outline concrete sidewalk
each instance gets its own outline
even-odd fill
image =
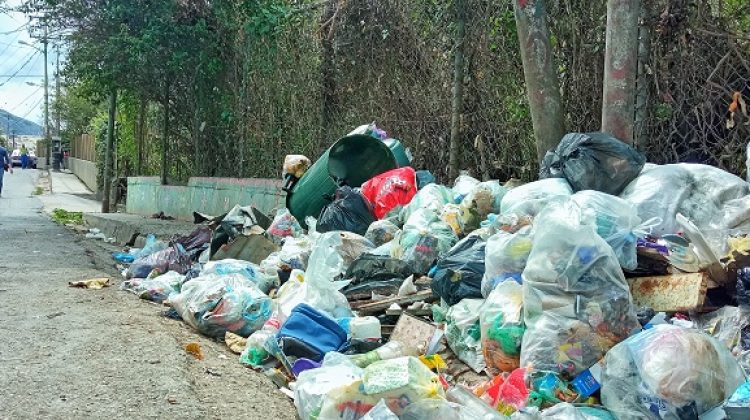
[[[101,202],[94,199],[93,193],[73,174],[66,170],[58,172],[53,171],[49,171],[50,190],[49,194],[40,195],[39,198],[42,203],[46,213],[50,213],[56,208],[61,208],[66,210],[87,213],[101,212]],[[46,176],[42,172],[41,177]]]
[[[100,229],[108,238],[114,238],[119,245],[133,245],[137,247],[142,247],[148,234],[152,234],[162,240],[168,240],[176,234],[187,235],[199,226],[190,222],[171,220],[152,219],[142,216],[124,213],[84,213],[83,217],[88,227]]]

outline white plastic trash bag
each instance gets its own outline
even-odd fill
[[[450,308],[446,316],[446,335],[449,346],[461,361],[465,363],[477,373],[481,372],[486,366],[481,346],[480,311],[484,303],[484,299],[464,299]]]
[[[573,194],[573,190],[565,179],[561,178],[549,178],[525,184],[510,190],[503,196],[501,203],[501,214],[506,215],[515,215],[519,217],[535,217],[546,205],[549,201],[559,197],[568,197]]]

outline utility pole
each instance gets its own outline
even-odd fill
[[[50,167],[50,159],[52,151],[50,134],[49,131],[49,96],[48,63],[48,28],[46,16],[44,18],[44,33],[43,44],[44,66],[44,133],[46,145],[46,167],[48,171]]]
[[[60,48],[59,43],[56,47],[56,71],[55,75],[56,83],[56,94],[55,101],[56,105],[55,114],[56,132],[56,136],[61,137],[61,126],[60,103],[61,98],[60,69]]]
[[[111,178],[113,158],[112,155],[114,147],[114,136],[117,99],[117,90],[112,87],[109,98],[108,125],[105,153],[105,162],[103,174],[103,185],[102,208],[102,213],[108,213],[112,210],[110,208],[111,186]]]

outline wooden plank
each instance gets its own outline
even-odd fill
[[[658,312],[676,312],[698,310],[703,306],[708,288],[708,275],[704,273],[686,273],[661,276],[645,277],[629,279],[631,291],[635,304],[639,307],[649,307]]]
[[[400,305],[410,304],[421,301],[430,302],[435,301],[438,297],[430,290],[424,290],[412,295],[400,297],[398,296],[375,302],[352,304],[352,309],[362,315],[366,315],[384,311],[393,304],[396,303]]]

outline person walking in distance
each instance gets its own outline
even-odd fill
[[[5,172],[10,172],[12,175],[13,171],[11,160],[10,156],[6,148],[0,146],[0,165],[2,165],[2,171],[0,171],[0,196],[2,196],[3,182],[3,176]]]
[[[20,149],[20,153],[21,159],[22,169],[26,169],[28,168],[29,160],[28,151],[25,145],[22,145]]]

